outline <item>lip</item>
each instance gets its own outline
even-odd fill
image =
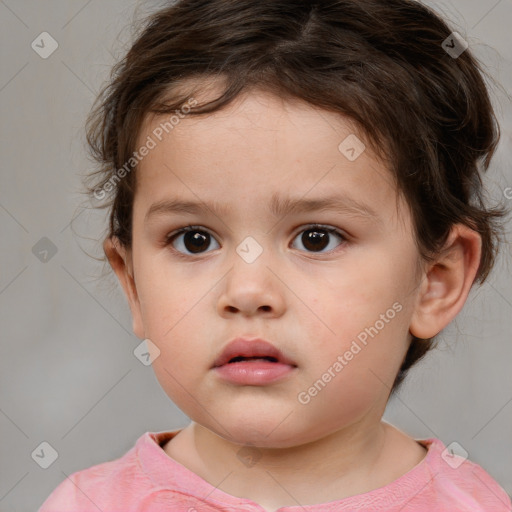
[[[270,357],[276,359],[276,362],[285,364],[296,367],[296,363],[287,357],[278,349],[268,341],[258,338],[250,340],[245,338],[237,338],[228,343],[228,344],[214,362],[213,367],[217,367],[225,365],[233,358],[238,356],[245,357]]]
[[[220,377],[233,383],[245,385],[264,385],[281,379],[292,372],[297,366],[295,362],[286,356],[276,347],[266,340],[238,338],[231,341],[217,358],[212,367]],[[229,361],[237,357],[254,358],[229,363]],[[272,358],[268,360],[262,358]]]

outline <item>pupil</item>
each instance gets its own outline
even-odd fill
[[[323,250],[327,246],[328,238],[328,234],[317,230],[310,229],[304,232],[302,236],[302,241],[304,245],[308,250],[319,251]],[[193,253],[199,253],[208,248],[209,243],[208,234],[195,231],[190,231],[184,234],[184,243],[188,250]]]
[[[190,231],[184,234],[184,243],[188,250],[193,253],[197,252],[201,252],[201,249],[205,249],[208,247],[208,243],[207,236],[197,231]]]
[[[322,233],[316,230],[308,230],[303,233],[302,239],[304,246],[309,249],[316,250],[320,250],[324,249],[327,245],[327,240],[328,236],[326,233]],[[312,247],[308,247],[309,244]]]

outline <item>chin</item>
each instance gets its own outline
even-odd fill
[[[281,416],[262,420],[262,417],[256,418],[252,421],[246,419],[242,421],[235,419],[230,423],[226,418],[221,422],[229,432],[229,434],[222,429],[218,429],[218,425],[203,425],[207,428],[227,441],[238,445],[242,448],[247,446],[256,448],[267,449],[285,449],[294,447],[314,441],[323,435],[306,426],[297,424],[298,418],[292,413],[288,418]]]

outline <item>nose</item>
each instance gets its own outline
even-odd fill
[[[223,287],[218,300],[218,314],[225,317],[235,314],[240,314],[250,317],[258,314],[268,317],[277,317],[282,315],[285,309],[286,296],[285,291],[286,287],[279,275],[276,265],[272,265],[271,259],[262,255],[251,263],[245,261],[236,253],[233,259],[233,265],[223,281]]]

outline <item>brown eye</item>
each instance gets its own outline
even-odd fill
[[[216,240],[207,230],[203,229],[199,226],[187,226],[175,232],[167,237],[166,241],[166,245],[172,245],[175,251],[184,256],[193,255],[197,255],[209,252],[208,250],[213,240],[218,246],[213,248],[215,249],[220,247]],[[348,239],[337,229],[327,226],[315,225],[311,225],[306,229],[303,230],[294,238],[299,240],[306,252],[317,253],[322,254],[326,252],[330,252],[336,248],[336,243],[333,244],[333,238],[337,237],[340,241],[339,245]]]
[[[324,250],[326,247],[332,246],[332,236],[334,235],[344,242],[345,238],[340,232],[334,228],[316,225],[310,226],[306,229],[300,232],[298,238],[307,252],[330,252]]]
[[[191,226],[182,229],[167,238],[167,243],[172,245],[177,251],[186,255],[189,254],[201,254],[206,251],[210,245],[212,240],[216,240],[207,231]]]

